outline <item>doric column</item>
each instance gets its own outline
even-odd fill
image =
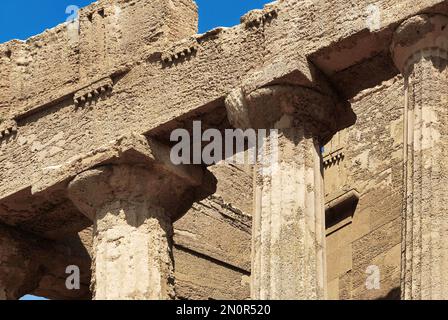
[[[255,195],[253,227],[251,294],[253,299],[326,299],[326,284],[324,202],[322,161],[320,149],[322,137],[328,137],[333,133],[334,121],[332,114],[335,110],[333,102],[329,97],[310,89],[292,86],[272,86],[253,91],[247,94],[240,89],[233,91],[226,100],[226,104],[230,121],[235,127],[243,129],[277,129],[267,134],[258,148],[262,150],[259,154],[255,171]]]
[[[85,172],[77,176],[69,185],[69,196],[79,209],[94,221],[94,236],[92,278],[93,295],[96,300],[123,299],[145,299],[149,300],[170,299],[175,298],[172,247],[172,220],[179,205],[177,203],[185,190],[173,174],[160,168],[134,165],[119,164],[100,167]]]
[[[448,51],[448,17],[440,15],[418,15],[407,20],[397,29],[393,39],[392,52],[395,63],[404,76],[405,85],[404,138],[404,180],[405,196],[403,213],[402,250],[402,299],[448,299],[448,217],[447,213],[448,191],[448,166],[446,161],[448,153]]]

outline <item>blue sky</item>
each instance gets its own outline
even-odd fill
[[[19,39],[24,40],[45,30],[65,21],[69,15],[66,12],[66,8],[70,5],[75,5],[79,7],[85,6],[93,2],[92,0],[1,0],[0,15],[0,43],[15,39]],[[230,27],[239,23],[240,17],[251,9],[262,8],[264,4],[274,0],[195,0],[199,8],[199,32],[202,33],[215,27],[220,26]],[[25,296],[22,300],[41,300],[41,298],[30,296]]]
[[[69,15],[66,12],[66,8],[70,5],[75,5],[79,7],[83,7],[95,1],[89,0],[1,0],[0,17],[0,43],[8,41],[12,39],[19,39],[24,40],[33,35],[41,33],[45,30],[65,21]],[[259,8],[274,0],[195,0],[199,7],[200,25],[200,34],[217,26],[232,26],[238,24],[240,16],[252,9]]]

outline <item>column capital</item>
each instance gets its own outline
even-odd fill
[[[334,134],[337,130],[335,118],[337,106],[332,97],[329,96],[310,88],[290,85],[271,85],[273,86],[263,87],[247,93],[242,89],[233,90],[227,97],[225,102],[229,119],[232,125],[237,128],[246,129],[250,128],[257,129],[283,129],[306,126],[309,132],[320,137],[325,137]]]
[[[182,165],[174,165],[170,158],[170,148],[146,137],[140,135],[130,134],[114,141],[109,144],[54,172],[45,181],[41,182],[39,189],[44,189],[58,181],[68,180],[68,196],[81,212],[91,219],[95,219],[95,212],[109,202],[117,200],[139,200],[144,199],[149,201],[152,205],[161,207],[170,213],[170,217],[174,222],[183,212],[186,205],[191,199],[196,187],[202,185],[203,170],[200,166]]]
[[[438,57],[448,59],[448,17],[444,15],[438,14],[433,15],[429,14],[421,14],[410,18],[402,23],[396,30],[393,37],[391,48],[392,57],[396,66],[402,74],[407,74],[409,68],[423,57]]]
[[[164,208],[170,218],[175,219],[179,210],[179,203],[187,190],[188,186],[184,181],[173,175],[164,171],[137,165],[118,164],[116,165],[107,165],[86,171],[78,175],[68,186],[68,194],[70,198],[80,211],[92,220],[94,220],[98,209],[118,201],[128,201],[139,200],[148,201],[151,205]]]
[[[174,272],[172,252],[172,239],[173,233],[172,222],[177,216],[178,207],[188,201],[183,197],[187,191],[184,184],[179,184],[174,175],[165,173],[163,171],[137,165],[119,164],[99,167],[80,174],[69,184],[68,191],[69,196],[79,210],[94,221],[94,231],[92,269],[92,290],[95,299],[139,299],[171,299],[175,297],[174,284]]]

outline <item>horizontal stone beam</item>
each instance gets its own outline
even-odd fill
[[[93,81],[96,76],[115,66],[141,60],[146,54],[147,48],[161,48],[172,42],[189,36],[197,32],[197,7],[193,0],[99,0],[80,10],[78,20],[67,22],[24,41],[14,40],[0,45],[0,117],[7,116],[8,110],[16,110],[23,105],[36,105],[50,99],[58,99],[65,92],[84,83]],[[68,19],[74,19],[76,15],[73,10]],[[67,9],[74,10],[72,6]]]
[[[129,64],[116,64],[102,70],[100,79],[87,77],[66,88],[62,98],[50,93],[42,93],[39,102],[33,105],[31,98],[22,100],[23,105],[11,117],[17,127],[17,132],[1,139],[0,178],[3,182],[0,187],[0,200],[32,187],[32,182],[45,180],[44,168],[55,168],[70,162],[81,154],[87,154],[131,132],[139,134],[152,134],[168,123],[195,113],[208,111],[207,107],[216,107],[224,113],[223,98],[235,87],[245,86],[248,91],[268,84],[285,83],[311,87],[334,95],[319,69],[328,75],[338,74],[341,70],[386,50],[387,41],[381,40],[375,50],[359,53],[366,40],[387,39],[391,29],[402,20],[430,7],[436,10],[446,10],[446,1],[427,0],[417,3],[407,0],[396,0],[392,5],[386,0],[376,2],[384,15],[379,28],[376,32],[366,32],[366,9],[369,1],[362,1],[353,7],[351,3],[343,2],[338,3],[285,0],[269,5],[266,9],[252,12],[244,17],[241,25],[229,29],[221,28],[202,35],[193,36],[171,45],[149,47],[144,58]],[[103,80],[108,78],[107,94],[102,94]]]
[[[44,168],[41,175],[37,175],[40,179],[33,182],[31,193],[36,195],[62,183],[64,188],[67,183],[79,174],[91,168],[98,166],[124,164],[151,166],[155,166],[161,170],[169,172],[192,186],[197,186],[201,185],[203,173],[201,169],[193,166],[175,165],[170,161],[170,149],[153,140],[140,135],[131,134],[124,136],[86,154],[82,154],[71,160],[58,166]]]
[[[3,223],[19,227],[29,232],[51,239],[59,239],[68,235],[75,234],[87,227],[91,223],[79,211],[67,197],[67,185],[78,175],[95,167],[124,164],[144,167],[148,169],[152,167],[161,173],[165,172],[170,175],[180,184],[192,187],[196,187],[202,185],[203,173],[202,168],[195,166],[174,165],[170,159],[170,148],[150,138],[135,134],[129,134],[107,143],[89,152],[80,154],[59,165],[46,167],[29,178],[30,186],[3,199],[0,205],[0,219]],[[173,214],[181,215],[186,208],[187,201],[183,201],[173,210]]]

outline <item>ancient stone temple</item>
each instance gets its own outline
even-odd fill
[[[448,1],[442,0],[278,0],[242,16],[240,25],[197,34],[197,7],[193,0],[100,0],[80,11],[78,20],[66,23],[24,41],[11,41],[0,45],[0,299],[18,299],[27,293],[57,299],[448,299],[448,96]],[[255,129],[276,130],[277,136],[264,135],[267,154],[275,152],[278,161],[241,164],[229,162],[174,164],[171,158],[173,129],[191,132],[200,120],[202,130]],[[69,271],[79,269],[79,286],[67,286]],[[191,146],[200,153],[207,143]]]

